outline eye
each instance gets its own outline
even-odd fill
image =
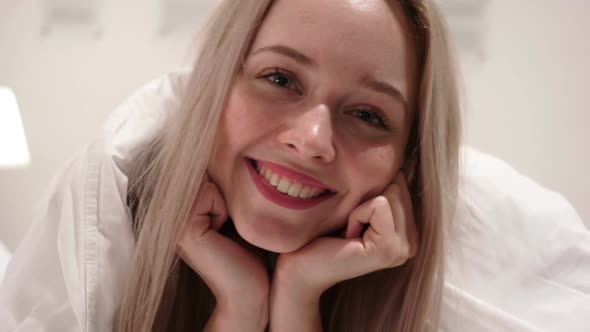
[[[386,118],[380,112],[376,110],[366,109],[351,110],[351,114],[363,122],[372,127],[384,130],[390,130],[391,128]]]
[[[271,72],[261,75],[260,77],[265,79],[274,85],[281,88],[290,89],[296,89],[295,82],[288,73],[286,73],[281,70],[275,67]]]

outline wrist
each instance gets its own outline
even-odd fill
[[[313,332],[322,330],[319,302],[319,297],[303,295],[295,290],[278,287],[271,291],[270,324],[270,332],[308,331]]]
[[[270,296],[270,331],[321,331],[320,298],[322,291],[314,287],[310,287],[302,278],[298,278],[297,273],[293,273],[284,266],[277,264],[277,268],[274,273]]]
[[[313,303],[320,300],[319,299],[322,293],[329,287],[325,287],[315,280],[311,274],[306,272],[304,267],[299,263],[297,261],[297,257],[286,254],[282,254],[277,261],[275,271],[273,275],[272,287],[271,292],[283,294],[290,294],[299,302],[309,302]]]
[[[243,301],[238,298],[230,303],[226,301],[218,302],[210,319],[207,324],[206,331],[263,331],[268,324],[269,316],[268,301],[261,303],[255,303]]]

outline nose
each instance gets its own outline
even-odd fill
[[[278,136],[279,142],[293,152],[297,154],[299,158],[306,159],[311,159],[324,162],[330,162],[334,160],[336,154],[333,143],[333,131],[330,110],[326,105],[318,105],[313,108],[300,113],[291,118],[286,128],[281,131]]]

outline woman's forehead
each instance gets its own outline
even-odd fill
[[[251,54],[258,54],[262,50],[277,50],[277,46],[296,51],[308,59],[299,58],[322,69],[331,69],[343,75],[347,73],[357,76],[376,76],[380,79],[391,81],[402,89],[405,96],[412,93],[406,89],[414,83],[416,70],[416,55],[413,43],[409,41],[409,26],[407,20],[399,8],[392,7],[383,0],[280,0],[275,3],[264,20],[251,48]]]
[[[266,17],[256,38],[256,44],[281,41],[299,43],[301,47],[308,46],[324,46],[343,50],[365,54],[369,51],[380,51],[377,55],[406,48],[408,30],[407,21],[400,10],[396,10],[382,0],[282,0],[275,3]]]

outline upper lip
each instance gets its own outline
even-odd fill
[[[268,161],[252,159],[255,162],[260,166],[264,167],[268,169],[273,172],[290,179],[295,182],[305,185],[320,188],[335,193],[336,190],[309,175],[303,173],[282,165]]]

